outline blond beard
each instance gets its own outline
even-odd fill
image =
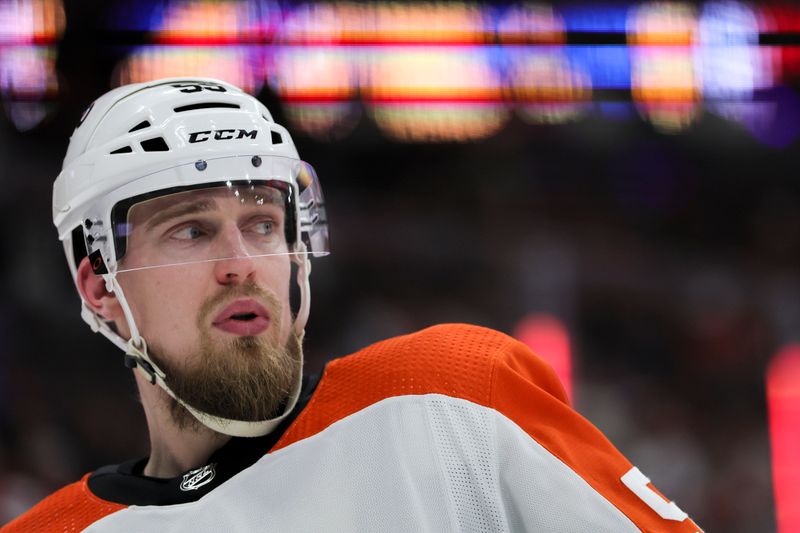
[[[300,337],[292,331],[285,345],[279,344],[274,333],[281,331],[281,303],[273,296],[251,282],[225,289],[204,303],[198,315],[198,326],[200,333],[200,348],[189,358],[168,357],[159,349],[150,354],[156,363],[166,374],[166,382],[178,398],[194,408],[214,416],[237,420],[252,421],[265,420],[279,416],[298,378],[302,349]],[[208,325],[211,312],[224,302],[243,296],[255,297],[269,309],[271,323],[267,335],[232,337],[221,342],[212,340]],[[172,419],[180,429],[200,430],[205,427],[182,405],[173,398],[168,396],[168,406]],[[176,360],[186,361],[183,365],[173,364]]]

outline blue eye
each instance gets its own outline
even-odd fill
[[[192,240],[196,240],[206,235],[205,233],[201,228],[197,226],[187,226],[174,232],[169,238],[180,240],[188,241]]]
[[[271,235],[274,230],[274,222],[270,221],[264,221],[258,223],[254,225],[255,232],[261,235]]]

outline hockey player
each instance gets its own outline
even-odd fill
[[[598,532],[653,531],[696,532],[700,530],[678,507],[655,491],[648,479],[568,404],[564,391],[551,369],[519,342],[496,331],[465,325],[443,325],[381,342],[328,364],[320,376],[302,376],[302,339],[309,308],[310,259],[328,254],[328,235],[323,196],[313,167],[300,160],[289,134],[256,99],[220,80],[176,78],[117,88],[98,99],[84,115],[71,140],[63,168],[54,185],[53,215],[82,303],[82,318],[124,351],[124,363],[134,370],[150,433],[150,456],[99,469],[53,494],[5,527],[3,531],[530,531]],[[289,285],[299,284],[299,306],[292,310]]]

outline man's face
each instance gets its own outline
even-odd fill
[[[285,237],[285,218],[283,198],[280,192],[265,186],[238,188],[224,187],[187,192],[146,201],[131,208],[128,217],[128,246],[118,277],[141,335],[146,339],[151,356],[167,375],[167,383],[181,399],[201,410],[226,418],[257,420],[273,417],[291,389],[296,377],[299,343],[293,333],[289,296],[291,264]],[[192,416],[175,403],[172,410],[177,422],[182,425],[189,423]]]

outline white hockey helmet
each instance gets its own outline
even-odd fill
[[[94,331],[102,333],[126,353],[126,364],[137,369],[188,409],[201,422],[215,431],[235,436],[257,436],[269,433],[294,406],[299,395],[301,371],[283,414],[275,419],[254,422],[226,419],[197,410],[177,397],[165,382],[165,375],[147,354],[147,344],[138,331],[126,298],[115,276],[126,269],[158,267],[182,262],[213,261],[226,257],[213,255],[171,258],[167,263],[127,266],[125,256],[128,239],[134,231],[129,214],[132,208],[154,199],[200,191],[221,189],[258,203],[265,201],[258,191],[277,190],[284,205],[287,248],[277,251],[265,246],[247,250],[248,255],[290,254],[296,266],[301,299],[293,328],[302,336],[310,307],[309,258],[328,255],[328,231],[323,197],[314,169],[300,159],[288,131],[274,122],[267,108],[255,98],[226,82],[202,78],[171,78],[120,87],[101,96],[84,113],[70,141],[62,170],[54,183],[53,220],[62,241],[70,270],[77,285],[77,266],[87,254],[95,273],[103,276],[107,289],[117,295],[132,335],[126,341],[82,299],[82,316]]]

